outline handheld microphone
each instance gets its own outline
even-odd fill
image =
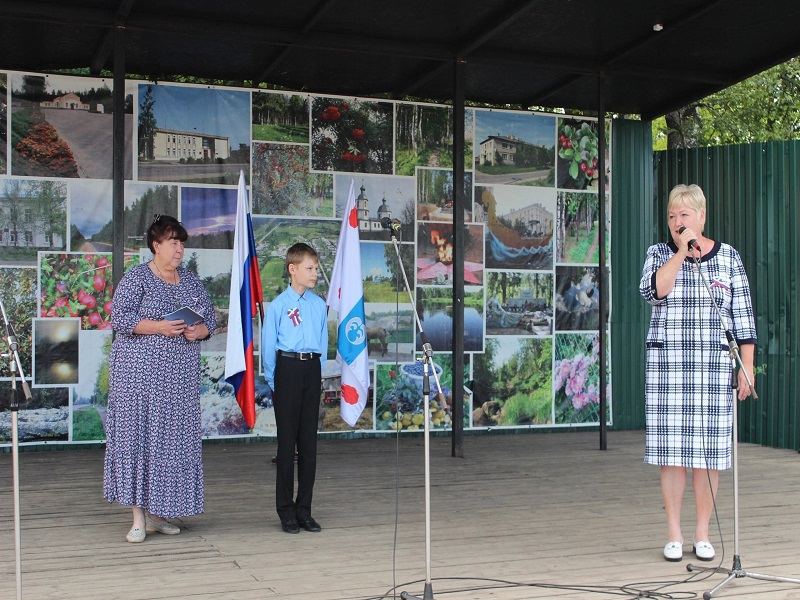
[[[383,229],[390,230],[395,232],[400,231],[401,227],[401,222],[397,219],[393,219],[393,220],[388,217],[381,218],[381,224]]]
[[[688,243],[688,245],[689,249],[695,248],[698,252],[701,252],[701,249],[696,239],[690,239]],[[686,230],[686,226],[682,226],[678,229],[678,233],[681,234]]]

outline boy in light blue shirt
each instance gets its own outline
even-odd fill
[[[278,441],[276,483],[276,509],[280,518],[283,531],[294,534],[299,533],[301,528],[311,532],[321,532],[321,527],[310,514],[316,469],[317,428],[321,390],[321,368],[326,359],[328,342],[327,307],[323,299],[310,290],[316,283],[319,262],[316,250],[304,243],[296,243],[287,251],[286,266],[291,284],[268,306],[262,328],[261,357],[265,379],[272,390]],[[294,495],[294,463],[295,447],[297,451],[298,486],[296,499]]]

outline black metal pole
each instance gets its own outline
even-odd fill
[[[124,111],[125,89],[125,31],[124,27],[117,25],[114,32],[113,98],[113,116],[112,129],[113,133],[112,194],[113,241],[112,250],[112,279],[115,290],[124,273],[124,189],[125,167],[125,115]]]
[[[463,441],[463,417],[464,379],[463,375],[464,337],[464,271],[466,231],[464,221],[464,173],[465,169],[464,158],[465,142],[464,138],[465,102],[464,79],[464,60],[458,57],[454,64],[453,139],[453,219],[454,241],[453,286],[453,321],[452,364],[453,368],[452,381],[452,433],[451,456],[463,458],[464,454]]]
[[[599,255],[600,289],[599,309],[600,313],[599,328],[599,368],[600,450],[607,450],[607,420],[606,381],[608,309],[608,286],[606,262],[606,181],[605,177],[606,169],[605,161],[606,147],[606,126],[604,100],[604,91],[605,75],[601,72],[598,77],[598,153],[598,167],[599,171],[598,186],[599,220],[598,224],[599,232]]]

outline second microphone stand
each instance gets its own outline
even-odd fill
[[[758,396],[740,357],[739,348],[731,332],[726,326],[721,312],[714,298],[709,285],[700,267],[700,262],[695,256],[695,262],[697,270],[709,296],[711,303],[718,315],[721,327],[729,344],[731,358],[733,365],[731,377],[732,405],[732,460],[733,482],[734,536],[734,550],[733,563],[731,569],[726,569],[722,567],[700,567],[687,563],[687,571],[727,573],[728,577],[711,590],[703,593],[704,600],[709,600],[723,587],[734,579],[748,577],[755,579],[762,580],[800,584],[800,579],[762,574],[746,571],[742,568],[739,551],[738,468],[738,426],[737,417],[738,411],[736,390],[738,386],[736,376],[737,367],[744,373],[754,400],[758,400]]]
[[[426,557],[426,577],[422,599],[403,591],[400,596],[403,600],[434,600],[431,576],[431,555],[430,480],[430,394],[429,367],[432,363],[433,351],[424,331],[418,312],[414,309],[415,321],[422,343],[423,354],[422,358],[423,368],[423,381],[422,388],[424,407],[424,470],[425,492],[425,535]],[[400,271],[412,305],[414,306],[413,298],[408,280],[402,260],[399,244],[395,233],[401,225],[397,222],[391,221],[386,228],[391,232],[391,237],[397,257]],[[434,367],[432,371],[440,396],[442,390]]]
[[[9,320],[1,300],[0,309],[6,330],[9,352],[1,356],[10,360],[11,382],[10,410],[12,417],[12,434],[14,519],[15,559],[16,589],[16,600],[21,600],[22,596],[21,575],[21,546],[20,523],[19,474],[19,451],[18,428],[18,416],[19,404],[16,385],[16,373],[19,373],[22,389],[26,400],[30,401],[32,396],[23,371],[18,351],[18,343],[12,326]]]

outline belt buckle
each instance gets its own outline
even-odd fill
[[[299,352],[298,355],[300,360],[306,361],[307,360],[311,360],[312,356],[312,353]]]

